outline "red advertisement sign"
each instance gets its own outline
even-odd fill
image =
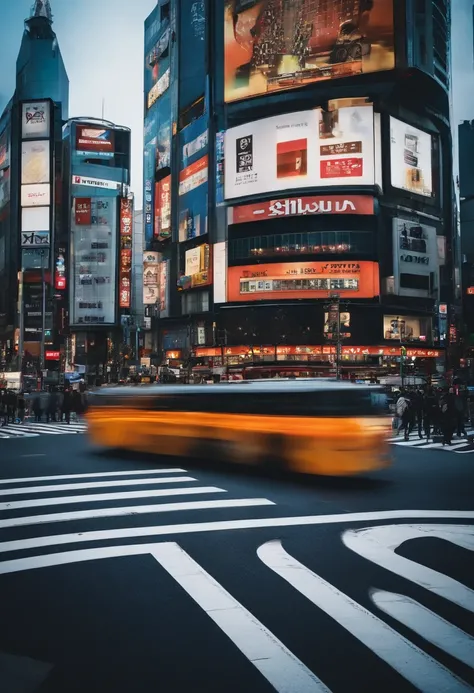
[[[119,302],[120,308],[130,308],[131,302],[131,263],[132,253],[130,249],[121,249],[120,254],[119,277]]]
[[[191,164],[182,170],[179,175],[179,196],[184,195],[208,181],[208,155],[206,155],[197,161]]]
[[[332,354],[336,354],[336,346],[315,346],[300,345],[296,346],[267,346],[255,347],[245,346],[223,347],[210,347],[198,348],[194,349],[196,357],[203,357],[230,356],[255,354],[272,355],[290,355],[295,356],[302,355],[311,355],[315,356]],[[400,348],[372,346],[342,346],[342,354],[348,356],[389,356],[398,357],[400,354]],[[419,358],[439,358],[444,353],[436,349],[415,349],[407,349],[407,356]]]
[[[132,218],[133,212],[132,205],[132,201],[126,198],[121,198],[120,207],[120,235],[128,237],[132,235],[132,224],[133,220]]]
[[[320,161],[320,173],[321,179],[359,177],[363,176],[363,158],[347,158],[345,159],[337,159]]]
[[[332,214],[374,215],[374,201],[372,197],[367,195],[341,195],[339,196],[320,196],[289,198],[282,198],[259,203],[234,207],[229,209],[229,224],[236,224],[278,218],[298,216],[307,216]]]
[[[45,353],[45,360],[52,361],[56,360],[56,361],[60,360],[60,351],[52,351],[46,350]]]
[[[102,153],[109,156],[113,156],[114,150],[114,131],[101,128],[86,126],[77,126],[76,131],[76,150],[81,153]]]
[[[75,198],[75,224],[78,225],[91,226],[91,198]]]
[[[156,238],[165,239],[169,237],[171,233],[171,176],[168,176],[155,184],[155,221],[154,234]]]

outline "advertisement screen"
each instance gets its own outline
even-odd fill
[[[133,205],[132,200],[125,198],[120,198],[120,245],[119,268],[119,304],[120,308],[130,308],[131,304],[132,245],[133,225]]]
[[[181,131],[179,137],[180,164],[181,168],[179,183],[179,242],[196,238],[207,233],[208,182],[208,150],[209,140],[207,116],[202,116]]]
[[[45,183],[49,183],[50,179],[50,149],[48,139],[41,141],[24,141],[22,144],[22,164],[21,183],[25,185]]]
[[[204,244],[198,247],[185,251],[185,267],[184,274],[178,279],[178,289],[185,290],[202,286],[209,286],[212,282],[211,255],[211,249],[208,244]]]
[[[227,131],[225,141],[225,195],[227,199],[251,195],[298,188],[311,187],[361,185],[374,185],[374,126],[373,109],[371,105],[345,106],[333,101],[328,112],[318,109],[276,116],[233,128]]]
[[[393,224],[394,290],[396,295],[428,297],[438,288],[439,267],[438,246],[436,228],[426,225],[395,218]]]
[[[36,231],[32,232],[21,232],[21,248],[44,247],[49,247],[50,243],[50,233],[47,231]]]
[[[114,138],[114,130],[100,128],[89,126],[84,126],[76,125],[76,152],[78,156],[101,158],[113,158],[115,149]]]
[[[432,135],[390,116],[390,130],[391,144],[390,148],[391,168],[391,183],[393,187],[428,197],[433,197],[432,164]]]
[[[244,302],[262,300],[328,298],[328,292],[334,292],[348,298],[372,298],[379,295],[379,268],[377,263],[364,261],[360,262],[314,262],[267,264],[228,268],[228,302]]]
[[[90,226],[92,222],[91,198],[74,198],[74,204],[75,224],[78,226]]]
[[[32,185],[21,185],[21,207],[46,206],[50,205],[51,199],[51,190],[49,184],[36,184]]]
[[[50,231],[50,207],[33,207],[22,209],[22,232]]]
[[[179,16],[179,61],[180,75],[178,84],[179,94],[179,106],[180,110],[187,108],[205,94],[206,67],[206,23],[205,0],[181,0]]]
[[[385,315],[383,322],[384,339],[388,340],[392,340],[400,342],[415,341],[426,341],[431,339],[431,318],[425,317],[420,317]]]
[[[169,26],[160,32],[161,33],[149,50],[147,50],[145,58],[145,93],[146,107],[149,109],[169,87],[170,83],[170,52],[169,48],[171,32]]]
[[[159,240],[163,240],[170,237],[171,233],[171,176],[167,176],[155,184],[155,227],[154,236]]]
[[[27,139],[48,138],[50,135],[50,104],[46,101],[32,102],[23,104],[22,109],[22,139]]]
[[[143,259],[143,303],[146,305],[154,305],[158,303],[159,299],[159,276],[160,272],[159,253],[155,252],[145,252]]]
[[[104,198],[96,197],[91,199],[91,225],[76,225],[74,210],[71,227],[72,236],[72,281],[73,289],[71,298],[72,325],[102,325],[115,324],[116,281],[117,225],[116,198]]]
[[[374,2],[363,0],[336,0],[316,2],[312,0],[224,0],[224,64],[225,98],[226,102],[302,87],[315,82],[393,69],[395,65],[394,46],[393,0],[378,0]]]
[[[156,106],[147,115],[144,122],[144,221],[145,241],[148,246],[153,239],[154,229],[154,209],[155,169],[156,165],[155,160],[156,155],[157,129]]]
[[[10,167],[10,131],[8,126],[0,136],[0,170]]]
[[[170,261],[166,259],[162,259],[160,262],[159,273],[159,298],[160,318],[168,317],[169,311],[169,294],[170,290],[169,277],[170,276],[169,269]]]

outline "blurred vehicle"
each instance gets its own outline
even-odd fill
[[[95,444],[108,448],[147,452],[182,457],[216,459],[251,465],[273,464],[293,472],[327,475],[348,475],[379,469],[390,464],[388,440],[391,424],[385,395],[381,388],[331,381],[326,380],[247,382],[232,384],[103,389],[91,395],[87,415],[90,437]]]

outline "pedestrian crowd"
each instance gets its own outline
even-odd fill
[[[53,389],[48,392],[19,393],[9,390],[0,390],[0,425],[4,426],[10,423],[24,423],[26,418],[31,417],[37,422],[59,422],[64,421],[69,424],[71,419],[71,414],[78,416],[82,415],[86,408],[85,394],[78,391],[66,389],[62,392]]]
[[[405,440],[409,439],[410,433],[416,428],[420,439],[426,437],[427,441],[434,436],[441,436],[443,445],[451,445],[455,433],[460,438],[466,436],[465,426],[467,410],[467,398],[454,387],[446,391],[429,388],[425,390],[420,389],[412,391],[404,390],[395,393],[395,426],[399,435],[403,430]]]

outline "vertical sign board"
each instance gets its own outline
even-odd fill
[[[127,198],[120,198],[120,249],[119,272],[119,308],[130,308],[131,304],[131,273],[132,251],[133,215],[133,201]]]

